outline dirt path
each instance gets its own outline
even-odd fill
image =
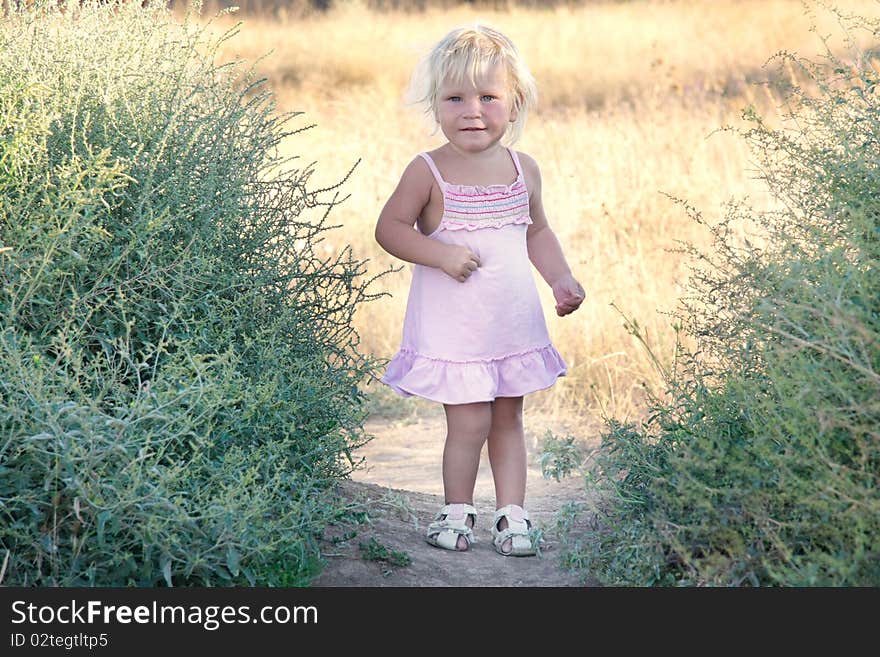
[[[340,488],[347,498],[364,502],[369,509],[370,523],[357,525],[357,535],[335,543],[328,542],[323,550],[327,566],[312,585],[329,587],[344,586],[369,587],[394,586],[509,586],[554,587],[597,585],[596,581],[560,568],[556,513],[565,502],[585,499],[586,493],[580,476],[557,481],[542,478],[538,452],[541,438],[548,428],[558,435],[576,431],[549,417],[526,417],[526,436],[529,455],[529,467],[526,506],[536,526],[543,529],[546,542],[540,558],[513,558],[497,555],[492,546],[490,528],[494,505],[494,488],[485,448],[475,489],[475,505],[479,514],[475,531],[477,542],[468,552],[458,553],[432,547],[424,541],[424,530],[442,504],[441,462],[445,424],[442,414],[431,414],[403,421],[371,420],[365,427],[375,438],[358,453],[365,458],[365,466]],[[406,552],[412,560],[408,566],[395,566],[379,561],[363,560],[358,544],[374,539],[389,550]],[[332,528],[327,537],[343,537],[350,528]],[[587,531],[582,524],[578,531]]]

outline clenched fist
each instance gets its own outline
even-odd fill
[[[465,282],[476,269],[481,265],[478,256],[466,247],[457,245],[448,245],[442,261],[440,267],[446,274],[460,282]]]
[[[585,297],[585,292],[581,285],[570,275],[566,275],[553,283],[552,289],[556,303],[556,311],[558,316],[564,316],[573,312],[580,306]]]

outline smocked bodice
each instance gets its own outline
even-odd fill
[[[485,228],[498,228],[512,224],[532,224],[529,212],[529,197],[521,167],[516,152],[508,148],[517,172],[517,179],[511,184],[496,184],[487,186],[454,184],[446,182],[440,174],[432,158],[426,153],[420,153],[430,168],[443,194],[444,210],[439,227],[448,230],[475,230]]]

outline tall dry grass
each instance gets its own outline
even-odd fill
[[[777,111],[771,91],[753,82],[768,78],[785,85],[787,73],[762,69],[769,56],[783,48],[814,57],[822,46],[809,28],[812,20],[800,2],[787,0],[721,0],[710,2],[638,2],[543,10],[480,11],[469,8],[413,14],[372,13],[355,3],[345,3],[330,13],[283,22],[247,17],[239,34],[219,56],[252,59],[274,50],[258,67],[269,78],[281,109],[305,111],[301,121],[319,126],[292,138],[286,148],[318,166],[312,181],[331,183],[342,177],[357,160],[362,161],[345,187],[352,197],[333,213],[344,229],[323,247],[330,253],[347,242],[378,271],[396,262],[373,242],[375,220],[406,164],[417,152],[441,145],[443,136],[433,136],[417,110],[404,104],[404,94],[412,67],[429,46],[455,25],[483,19],[509,34],[520,47],[537,80],[541,103],[516,148],[534,156],[542,169],[547,216],[588,296],[580,311],[564,319],[554,316],[551,294],[537,275],[551,336],[570,366],[569,375],[549,390],[529,397],[529,406],[556,413],[587,414],[603,411],[620,418],[633,418],[643,412],[643,385],[657,387],[661,380],[645,350],[624,330],[618,308],[645,327],[655,353],[671,358],[675,334],[663,311],[674,308],[688,273],[688,260],[674,250],[680,241],[708,245],[708,234],[666,195],[685,199],[702,210],[707,220],[721,217],[725,200],[748,195],[758,207],[770,201],[754,178],[746,146],[731,133],[717,132],[724,125],[741,125],[741,109],[753,102],[770,118]],[[390,296],[362,307],[356,319],[366,352],[389,358],[398,347],[410,276],[408,267],[380,282]],[[880,15],[880,4],[873,0],[837,3],[865,15]],[[828,32],[828,14],[818,14],[819,32]],[[226,28],[237,19],[227,16],[216,25]]]

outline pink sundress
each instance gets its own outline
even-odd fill
[[[439,269],[415,264],[405,315],[401,347],[389,363],[381,381],[406,398],[414,395],[446,404],[456,404],[493,401],[496,397],[517,397],[548,387],[566,373],[566,365],[550,340],[528,255],[526,237],[530,219],[528,191],[516,151],[508,149],[517,171],[517,179],[510,185],[471,186],[446,183],[429,155],[421,152],[443,192],[444,210],[440,225],[428,238],[468,247],[478,256],[481,266],[462,284]]]

